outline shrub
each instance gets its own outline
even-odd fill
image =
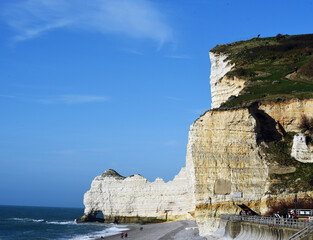
[[[241,77],[239,76],[246,77],[253,77],[257,74],[255,72],[249,69],[243,68],[244,67],[240,67],[238,68],[233,71],[228,73],[229,76],[236,76]]]
[[[310,135],[311,134],[313,133],[313,118],[308,118],[307,116],[303,115],[302,116],[300,122],[299,127],[303,133],[304,132],[309,131]]]
[[[304,56],[308,56],[312,55],[312,49],[310,48],[305,48],[304,50],[303,48],[300,54]]]
[[[280,34],[277,34],[276,37],[275,37],[277,41],[281,40],[285,38],[284,35]]]
[[[264,214],[267,215],[272,215],[275,213],[279,212],[284,216],[286,216],[288,212],[288,209],[294,209],[295,205],[294,201],[292,200],[283,200],[281,201],[272,203],[269,207],[269,211]],[[305,198],[299,198],[297,202],[297,209],[312,209],[313,207],[313,200],[311,197],[307,196],[303,197]]]
[[[266,57],[268,58],[266,59],[273,60],[274,60],[278,57],[271,55]]]

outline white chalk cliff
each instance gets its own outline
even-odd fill
[[[299,161],[304,162],[313,162],[313,148],[312,146],[308,146],[307,141],[308,136],[307,136],[303,133],[299,133],[294,136],[292,150],[291,156],[292,156]]]
[[[159,177],[154,182],[150,182],[139,174],[127,177],[123,177],[113,170],[108,170],[101,175],[96,177],[92,182],[90,190],[85,193],[84,200],[85,209],[84,214],[87,218],[94,218],[98,212],[102,212],[106,221],[131,222],[148,222],[172,220],[183,219],[191,219],[192,217],[189,212],[194,210],[188,177],[186,173],[186,169],[182,168],[179,174],[173,180],[166,183]]]
[[[223,54],[217,54],[210,52],[211,67],[210,86],[211,84],[212,109],[220,107],[222,103],[226,102],[231,96],[238,96],[240,92],[244,87],[245,80],[234,77],[227,77],[226,74],[235,66],[227,59],[227,55]]]
[[[186,162],[186,167],[171,181],[166,183],[161,179],[151,182],[139,175],[135,175],[124,178],[112,170],[108,170],[93,180],[90,190],[84,196],[85,211],[82,220],[93,220],[98,212],[102,212],[106,221],[133,222],[147,222],[195,218],[199,227],[201,235],[209,235],[217,229],[220,215],[225,213],[237,215],[240,210],[236,204],[241,203],[245,204],[257,212],[263,214],[269,209],[269,204],[279,198],[290,199],[295,196],[286,191],[279,196],[271,192],[272,179],[270,174],[283,174],[295,172],[296,168],[292,166],[283,166],[278,163],[271,162],[272,155],[265,149],[269,149],[269,142],[282,140],[287,137],[286,132],[295,134],[292,149],[292,156],[296,159],[303,162],[312,162],[312,149],[306,142],[306,136],[300,134],[299,123],[302,115],[313,117],[313,99],[302,100],[294,99],[286,101],[276,101],[260,102],[244,107],[229,109],[216,109],[232,96],[238,96],[245,85],[245,80],[234,77],[227,77],[227,73],[235,66],[227,59],[227,55],[209,52],[212,64],[211,75],[212,109],[205,113],[191,125],[188,140]]]

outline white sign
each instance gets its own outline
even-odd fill
[[[234,192],[233,195],[235,198],[242,198],[242,192]]]

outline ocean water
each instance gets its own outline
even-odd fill
[[[57,240],[90,240],[106,236],[115,235],[127,230],[127,226],[113,224],[95,223],[84,223],[76,224],[75,219],[83,216],[83,209],[67,208],[34,207],[9,206],[0,206],[0,240],[50,240],[52,239]]]

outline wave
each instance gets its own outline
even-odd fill
[[[23,218],[10,218],[7,220],[14,221],[25,222],[42,223],[50,224],[65,225],[73,225],[77,224],[75,220],[71,221],[47,221],[43,219],[39,219]]]
[[[75,220],[73,221],[48,221],[45,223],[50,224],[65,225],[76,225],[77,223]]]
[[[29,222],[34,222],[38,223],[45,222],[45,220],[43,219],[38,219],[24,218],[9,218],[8,220],[14,221]]]
[[[115,226],[106,229],[102,231],[99,231],[83,235],[79,235],[72,238],[69,240],[88,240],[95,239],[103,237],[107,237],[109,236],[116,235],[129,230],[129,228],[124,227],[126,226],[120,227]]]

